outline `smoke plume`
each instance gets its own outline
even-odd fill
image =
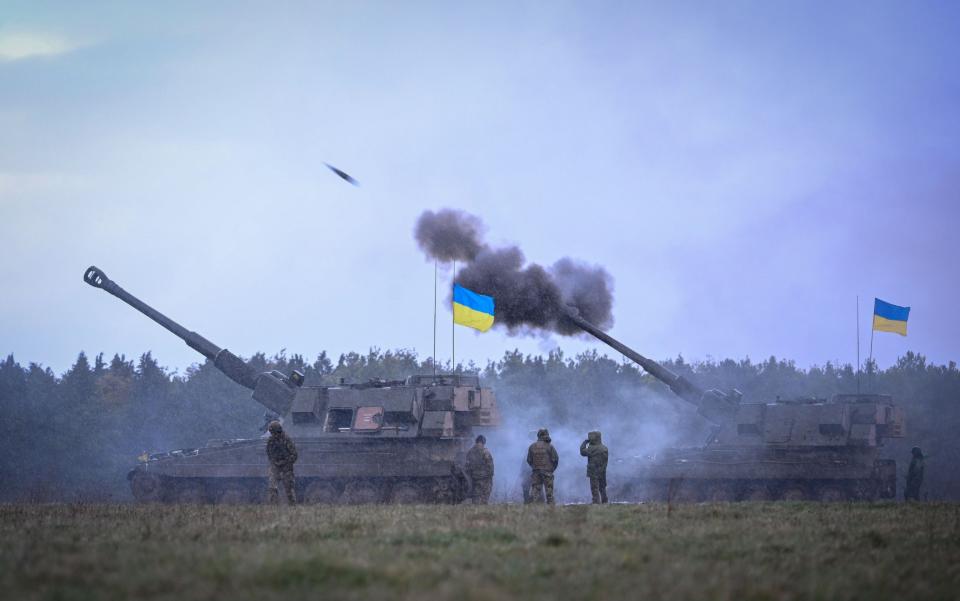
[[[472,261],[484,247],[482,239],[485,228],[479,218],[466,213],[449,209],[441,209],[436,212],[428,210],[422,213],[415,226],[415,236],[418,244],[425,254],[431,258],[443,261]]]
[[[435,212],[425,211],[418,220],[415,229],[415,236],[420,247],[429,258],[444,261],[456,260],[465,262],[465,267],[456,274],[457,283],[478,293],[495,297],[495,324],[506,328],[514,334],[530,329],[543,329],[566,335],[573,335],[582,331],[566,319],[567,307],[572,307],[585,319],[605,330],[612,326],[612,278],[601,266],[593,266],[568,258],[562,258],[548,268],[527,261],[518,246],[492,248],[483,241],[484,226],[478,217],[449,208]]]

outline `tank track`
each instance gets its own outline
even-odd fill
[[[655,479],[631,482],[621,488],[612,496],[616,501],[639,502],[647,501],[688,503],[707,502],[771,501],[818,501],[823,502],[874,501],[896,498],[896,482],[894,478],[882,479],[820,480],[812,479],[781,480],[773,479],[714,479]]]
[[[446,477],[357,479],[339,478],[335,479],[297,478],[296,487],[298,501],[305,504],[331,504],[350,505],[373,504],[454,504],[462,502],[466,497],[467,485],[462,477],[455,475]],[[266,503],[268,499],[268,481],[264,478],[186,478],[166,476],[134,469],[129,476],[131,490],[136,501],[140,503],[195,504],[247,504]]]

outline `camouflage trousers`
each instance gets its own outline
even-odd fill
[[[554,474],[550,472],[536,470],[531,474],[530,501],[533,503],[542,502],[545,494],[547,504],[551,505],[555,505],[554,492]]]
[[[297,503],[295,488],[295,479],[293,467],[283,468],[279,468],[271,465],[270,470],[269,483],[268,487],[269,497],[268,501],[272,504],[277,504],[279,500],[278,497],[280,483],[283,484],[288,502],[292,505]]]
[[[473,504],[488,504],[492,489],[492,478],[488,477],[489,478],[476,478],[472,480],[473,486],[471,493],[471,497]]]
[[[904,496],[904,500],[907,501],[911,500],[916,501],[920,501],[920,489],[921,483],[914,481],[907,481]]]
[[[593,476],[589,476],[590,486],[593,504],[604,504],[608,503],[608,499],[606,489],[606,475],[604,474]]]

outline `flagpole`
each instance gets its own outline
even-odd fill
[[[859,316],[859,294],[856,297],[856,324],[857,346],[857,394],[859,395],[861,391],[861,376],[860,347],[860,339]]]
[[[452,373],[456,373],[455,350],[455,336],[456,328],[455,315],[452,308],[452,367]],[[456,259],[453,262],[453,279],[452,281],[453,285],[451,289],[455,286],[456,272]]]
[[[872,366],[873,348],[873,343],[875,330],[873,326],[873,320],[871,323],[871,329],[870,350],[869,354],[868,365],[871,369],[868,373],[868,387],[872,392],[873,372]]]
[[[433,375],[437,376],[436,359],[436,350],[437,328],[437,314],[438,278],[438,260],[435,259],[434,286],[434,296],[433,319],[433,353],[432,357],[433,371]]]

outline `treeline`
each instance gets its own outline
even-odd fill
[[[211,439],[259,436],[265,410],[250,398],[249,391],[230,381],[207,362],[178,373],[164,368],[149,352],[132,361],[122,356],[90,358],[81,352],[73,366],[60,376],[36,362],[23,366],[10,354],[0,365],[0,500],[129,500],[125,475],[141,452],[196,447]],[[575,426],[597,424],[596,416],[611,416],[641,433],[649,422],[670,433],[670,443],[698,444],[705,426],[692,409],[674,398],[661,384],[636,368],[591,351],[571,358],[558,351],[539,357],[512,352],[485,366],[457,365],[457,371],[477,373],[496,391],[506,422],[533,428],[539,423]],[[860,386],[893,395],[907,415],[907,438],[887,444],[883,452],[903,465],[908,461],[910,446],[920,445],[929,456],[926,489],[931,498],[960,498],[960,391],[960,372],[953,361],[946,365],[928,364],[924,356],[909,352],[884,371],[868,365]],[[857,390],[857,375],[852,367],[828,364],[803,370],[790,361],[772,358],[762,362],[726,360],[689,363],[679,357],[664,364],[707,388],[739,389],[749,401],[828,396]],[[299,370],[307,375],[307,385],[366,381],[372,378],[401,379],[411,373],[432,373],[434,365],[408,350],[382,352],[375,349],[365,354],[347,353],[334,361],[324,352],[311,362],[300,355],[254,356],[250,360],[256,369]],[[449,372],[450,364],[437,367]]]

